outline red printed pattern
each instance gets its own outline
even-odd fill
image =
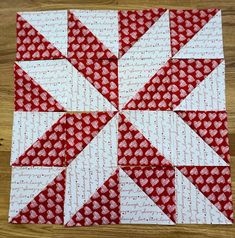
[[[52,182],[47,185],[45,189],[40,192],[25,208],[20,211],[18,215],[14,217],[11,221],[11,223],[16,223],[47,224],[63,224],[63,219],[64,215],[63,208],[64,204],[65,182],[65,170],[57,176]]]
[[[214,9],[200,10],[194,9],[196,10],[170,10],[170,25],[171,43],[172,55],[174,55],[188,42],[192,39],[194,35],[200,31],[203,27],[203,26],[207,24],[211,18],[213,18],[218,11],[218,9]]]
[[[114,174],[107,179],[105,182],[95,193],[84,205],[71,219],[65,226],[86,226],[93,225],[114,224],[120,224],[120,203],[119,199],[120,195],[119,188],[119,183],[118,170],[116,170]]]
[[[120,57],[126,53],[138,40],[141,36],[145,34],[148,29],[163,15],[166,10],[164,9],[150,9],[148,10],[126,10],[120,11],[118,12],[119,22],[119,57]]]
[[[148,167],[124,167],[122,168],[133,180],[161,209],[174,223],[175,221],[176,212],[175,197],[175,187],[174,182],[175,176],[175,172],[173,167],[160,167],[156,168]]]
[[[168,61],[165,66],[164,66],[159,70],[157,72],[144,86],[134,97],[134,98],[129,101],[124,108],[124,109],[135,110],[170,110],[171,108],[171,67],[171,61]]]
[[[180,104],[181,101],[196,87],[223,61],[220,59],[212,59],[214,60],[208,59],[173,59],[172,62],[172,89],[171,87],[172,95],[172,104],[173,108]]]
[[[73,59],[78,61],[80,59],[116,59],[116,56],[99,41],[88,28],[79,21],[76,17],[72,11],[69,11],[68,34],[68,57],[69,59],[73,58]]]
[[[126,119],[124,115],[120,114],[119,116],[118,143],[118,165],[141,166],[157,166],[161,165],[162,166],[171,165],[158,151],[155,147],[153,147],[149,141]]]
[[[78,62],[73,60],[75,59],[70,59],[71,62],[83,75],[95,88],[117,108],[118,108],[118,64],[117,60],[85,60],[81,60]]]
[[[66,146],[66,157],[67,165],[72,162],[73,159],[82,151],[103,128],[111,119],[115,114],[114,112],[91,112],[91,113],[69,114],[67,114],[67,121],[66,125],[67,129],[66,138],[67,143]]]
[[[175,111],[194,131],[204,139],[204,141],[214,149],[220,157],[224,159],[226,163],[230,162],[229,148],[228,137],[227,114],[225,111],[218,111],[220,112],[214,111]]]
[[[37,30],[18,14],[17,15],[17,49],[16,60],[47,60],[52,59],[65,58],[62,54],[53,44],[46,40],[46,38],[37,31]]]
[[[15,166],[64,166],[65,162],[65,156],[66,134],[66,125],[65,127],[66,120],[66,116],[64,115],[47,131],[44,134],[41,138],[40,138],[31,146],[19,157],[17,159],[12,165]]]
[[[46,91],[38,84],[23,70],[16,64],[14,65],[15,89],[15,111],[46,111],[44,112],[51,111],[65,111],[65,109]]]
[[[229,219],[233,222],[232,194],[231,189],[231,180],[230,171],[229,167],[219,166],[220,167],[208,166],[186,166],[188,167],[179,166],[178,169],[201,191],[203,195],[207,197],[211,203]]]

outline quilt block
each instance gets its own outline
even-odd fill
[[[220,9],[192,10],[170,10],[161,8],[144,10],[80,10],[37,12],[25,12],[17,14],[17,46],[16,61],[14,66],[15,102],[11,161],[12,175],[9,216],[9,223],[58,224],[68,227],[113,224],[233,224],[233,212],[227,118],[225,102],[225,64],[223,52],[221,13]]]

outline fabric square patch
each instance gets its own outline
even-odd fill
[[[224,58],[223,49],[222,29],[221,16],[221,12],[219,9],[215,9],[199,10],[195,9],[193,10],[170,10],[170,26],[171,38],[172,54],[174,58]]]
[[[63,224],[63,219],[64,213],[63,209],[65,188],[65,172],[64,168],[32,167],[12,167],[12,175],[10,203],[9,216],[9,222],[14,223],[48,224]]]
[[[65,114],[61,113],[53,112],[15,112],[14,114],[12,146],[11,163],[12,166],[54,166],[63,167],[65,163],[66,139],[66,119]]]
[[[176,172],[177,210],[177,215],[178,223],[197,224],[203,224],[207,223],[212,224],[231,224],[233,221],[233,214],[232,197],[230,168],[222,166],[180,166],[176,168]]]
[[[176,216],[175,191],[174,178],[175,180],[175,172],[173,167],[147,167],[141,168],[143,167],[126,167],[120,168],[119,174],[120,178],[120,190],[121,212],[121,223],[134,223],[141,224],[145,223],[156,224],[166,224],[170,225],[174,224]]]
[[[17,24],[17,49],[16,60],[43,60],[63,58],[67,57],[67,11],[48,11],[44,12],[22,12],[18,13],[16,18]]]
[[[68,58],[75,61],[81,59],[116,59],[118,54],[118,12],[113,10],[105,11],[107,10],[70,10],[68,13]]]

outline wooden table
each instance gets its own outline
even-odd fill
[[[232,103],[235,103],[235,0],[211,1],[192,1],[177,0],[173,1],[139,0],[69,0],[43,0],[39,1],[25,0],[0,0],[0,14],[1,18],[0,25],[0,87],[1,91],[0,106],[1,110],[0,119],[0,200],[0,237],[8,238],[19,237],[54,237],[59,238],[70,237],[84,238],[97,237],[133,237],[137,238],[152,237],[157,237],[161,238],[168,237],[193,238],[197,237],[212,238],[230,238],[235,237],[235,225],[183,225],[169,226],[147,225],[112,225],[92,227],[82,227],[66,229],[62,226],[50,225],[14,225],[7,222],[9,203],[9,198],[11,171],[9,164],[11,145],[11,134],[13,114],[13,66],[15,55],[15,43],[16,39],[15,32],[15,19],[17,11],[32,11],[45,10],[68,9],[139,9],[155,7],[180,8],[221,8],[223,11],[223,24],[224,44],[226,64],[226,84],[227,108],[229,119],[230,144],[232,159],[232,173],[234,201],[235,201],[235,108]]]

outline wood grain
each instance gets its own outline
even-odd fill
[[[221,8],[223,11],[223,23],[224,45],[226,65],[226,86],[227,107],[229,119],[229,124],[230,140],[232,159],[232,170],[233,194],[235,194],[235,109],[234,105],[235,101],[235,26],[235,0],[211,1],[183,1],[178,0],[172,1],[140,0],[93,0],[43,0],[39,1],[33,0],[0,0],[0,14],[1,18],[0,25],[0,88],[1,92],[0,99],[0,168],[0,238],[27,237],[34,238],[41,237],[50,238],[54,237],[59,238],[73,237],[86,238],[101,237],[105,238],[120,237],[133,237],[138,238],[149,237],[174,238],[179,237],[184,238],[188,237],[195,238],[201,237],[208,238],[235,238],[235,225],[184,225],[168,226],[146,225],[120,225],[89,227],[73,228],[67,229],[60,226],[52,225],[16,225],[8,224],[7,220],[9,204],[10,178],[11,169],[9,166],[9,162],[11,146],[11,133],[13,113],[13,66],[15,55],[15,16],[17,11],[32,11],[45,10],[70,9],[139,9],[155,7],[182,8]]]

